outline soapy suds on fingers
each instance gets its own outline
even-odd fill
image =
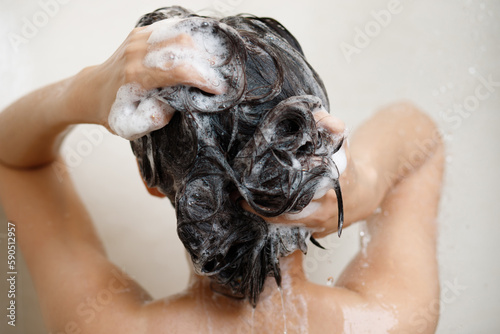
[[[150,33],[148,40],[150,47],[143,62],[146,67],[157,69],[167,72],[179,66],[189,66],[201,80],[193,80],[188,84],[194,86],[182,85],[145,91],[138,83],[129,83],[120,87],[110,113],[108,121],[110,128],[118,135],[129,140],[137,139],[167,124],[167,120],[174,110],[184,111],[186,104],[194,111],[211,112],[224,110],[239,102],[239,98],[243,95],[244,75],[240,60],[245,57],[244,52],[229,52],[230,39],[239,39],[237,33],[231,28],[224,24],[211,19],[199,18],[172,18],[156,22],[144,29],[142,33]],[[216,95],[206,93],[195,87],[202,87],[208,84],[223,94]]]
[[[166,125],[171,116],[175,111],[172,107],[160,100],[160,97],[156,96],[153,91],[145,91],[138,83],[130,83],[120,87],[108,118],[108,122],[112,130],[118,135],[129,140],[134,140],[152,131],[159,129]]]

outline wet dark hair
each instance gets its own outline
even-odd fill
[[[178,111],[168,125],[131,142],[133,151],[138,160],[142,176],[149,187],[156,187],[170,199],[176,210],[178,235],[189,253],[197,273],[212,277],[215,289],[234,297],[247,298],[255,307],[267,276],[274,276],[279,287],[281,283],[279,258],[298,250],[307,251],[306,241],[310,238],[316,244],[308,229],[297,226],[270,224],[256,214],[243,210],[239,203],[242,198],[259,214],[266,217],[299,212],[311,201],[317,189],[327,182],[336,190],[339,206],[339,233],[341,229],[343,209],[337,170],[331,156],[342,146],[342,139],[333,139],[324,130],[317,128],[312,112],[321,108],[328,110],[328,101],[323,82],[305,59],[299,43],[283,26],[274,19],[240,15],[216,19],[198,16],[180,7],[167,7],[142,16],[137,26],[149,25],[159,20],[175,17],[184,18],[178,24],[188,24],[193,34],[203,30],[222,40],[227,52],[216,66],[229,88],[222,95],[210,95],[194,87],[180,86],[159,89],[157,93]]]

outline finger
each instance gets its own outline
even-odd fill
[[[283,223],[287,220],[283,219],[282,215],[275,217],[266,217],[256,212],[248,203],[248,202],[242,199],[242,200],[239,201],[239,203],[243,209],[256,215],[260,217],[269,223]]]
[[[215,62],[212,55],[199,51],[194,43],[192,38],[187,34],[180,34],[173,38],[153,44],[145,58],[145,65],[151,68],[158,68],[164,71],[155,72],[165,76],[156,84],[169,85],[176,85],[180,84],[192,86],[211,94],[220,94],[226,92],[226,85],[211,65]]]
[[[151,116],[150,114],[151,121],[151,125],[150,130],[153,131],[162,128],[169,123],[175,112],[175,110],[169,105],[167,101],[166,101],[160,97],[154,97],[150,98],[152,107],[151,108]]]
[[[331,200],[331,194],[324,196],[320,199],[312,201],[314,204],[318,204],[319,208],[314,212],[307,216],[299,218],[291,218],[291,215],[286,213],[275,217],[266,217],[257,213],[244,199],[239,202],[242,208],[259,216],[269,223],[280,224],[301,225],[306,227],[329,231],[329,233],[336,232],[336,225],[329,226],[332,221],[336,222],[337,210],[332,208],[336,208],[336,205],[332,205]]]
[[[319,110],[314,113],[314,117],[319,127],[323,127],[333,134],[341,134],[345,132],[345,125],[341,120],[334,117],[324,110]]]
[[[179,83],[195,87],[200,89],[208,93],[213,94],[223,94],[226,90],[226,86],[222,79],[220,79],[214,70],[210,68],[195,68],[192,64],[186,63],[185,64],[178,66],[176,70],[177,80]]]
[[[227,91],[226,83],[216,74],[215,70],[211,69],[208,64],[206,69],[202,71],[189,62],[185,61],[169,69],[163,70],[162,69],[148,68],[143,73],[141,80],[141,86],[146,90],[150,90],[154,89],[179,85],[185,85],[198,88],[210,94],[221,94]]]
[[[175,48],[185,49],[191,49],[196,50],[196,47],[192,38],[189,34],[182,33],[174,37],[151,44],[149,50],[155,50],[169,48],[172,50]]]

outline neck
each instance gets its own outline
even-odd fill
[[[269,333],[287,332],[286,328],[307,328],[308,314],[307,299],[307,288],[305,275],[302,266],[303,255],[299,252],[295,252],[285,258],[280,258],[281,276],[282,274],[281,292],[277,286],[274,277],[267,278],[255,308],[245,299],[237,299],[225,296],[214,291],[210,286],[211,281],[208,277],[204,277],[192,274],[189,288],[187,292],[188,298],[204,311],[207,318],[208,324],[217,324],[230,328],[230,332]],[[242,328],[247,328],[243,332]]]
[[[300,288],[300,286],[306,282],[306,279],[302,264],[303,260],[303,254],[299,251],[297,251],[284,258],[280,258],[280,268],[282,279],[281,285],[283,290]],[[213,290],[220,290],[218,289],[213,289],[212,281],[208,277],[197,275],[192,270],[189,285],[189,291],[198,294],[209,296],[214,300],[225,299],[231,304],[240,303],[241,299],[230,298]],[[265,300],[279,293],[277,287],[274,277],[268,277],[265,282],[263,290],[258,300]],[[222,287],[221,291],[225,291]]]

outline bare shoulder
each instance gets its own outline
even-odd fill
[[[154,301],[143,306],[141,318],[144,320],[145,333],[177,333],[181,334],[214,332],[223,333],[248,333],[249,325],[250,311],[245,318],[244,310],[249,308],[248,302],[242,301],[235,302],[240,305],[232,308],[231,301],[225,300],[224,302],[218,303],[211,293],[197,291],[195,292],[187,290],[178,294]]]
[[[140,322],[140,318],[134,317],[141,304],[149,298],[146,292],[134,281],[108,260],[103,247],[93,227],[91,218],[79,197],[67,172],[61,180],[56,175],[52,164],[30,169],[20,169],[10,168],[0,164],[0,199],[8,218],[16,223],[18,242],[29,269],[39,298],[40,304],[48,330],[55,332],[101,333],[110,328],[117,330],[132,327]]]

